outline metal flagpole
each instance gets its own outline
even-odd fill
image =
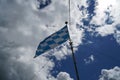
[[[76,74],[76,76],[77,80],[80,80],[78,71],[76,63],[76,61],[73,49],[73,43],[70,39],[69,45],[70,43],[72,53],[73,63],[74,61],[74,66]]]
[[[77,80],[80,80],[78,71],[76,63],[76,61],[73,48],[73,41],[72,43],[70,36],[69,39],[70,42],[69,43],[71,47],[72,55],[74,65],[76,76]],[[69,28],[71,24],[71,20],[70,15],[71,17],[70,10],[70,2],[71,4],[70,0],[69,0]],[[64,22],[67,24],[68,22]]]
[[[78,71],[76,63],[76,61],[73,48],[73,41],[72,43],[71,39],[69,35],[69,40],[70,42],[69,43],[71,48],[73,61],[75,70],[77,80],[80,80]],[[68,23],[69,22],[65,22],[66,26]]]

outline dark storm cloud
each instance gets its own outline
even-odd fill
[[[0,27],[5,27],[10,28],[11,27],[15,27],[17,26],[13,23],[17,23],[22,19],[20,18],[24,18],[23,14],[24,15],[25,15],[24,10],[25,12],[24,5],[22,6],[19,5],[17,1],[17,0],[16,1],[14,0],[8,1],[10,0],[1,0],[0,3]]]
[[[22,40],[25,40],[26,38],[24,37],[27,37],[21,34],[23,33],[18,32],[17,29],[20,25],[24,25],[25,19],[26,14],[27,16],[27,9],[25,8],[28,8],[28,12],[29,12],[29,8],[27,7],[25,7],[27,2],[28,1],[24,1],[24,3],[22,3],[22,6],[19,0],[0,0],[0,28],[1,26],[0,31],[0,80],[31,80],[33,79],[35,75],[34,73],[34,69],[35,69],[32,63],[27,63],[26,61],[22,60],[20,60],[21,56],[24,56],[24,54],[18,50],[18,48],[23,47],[24,47],[23,44],[25,45],[24,43],[28,44]],[[27,41],[28,43],[30,42],[28,41]],[[23,2],[22,0],[20,1]],[[26,58],[28,58],[27,56]]]
[[[23,62],[19,60],[17,59],[19,59],[21,54],[18,54],[18,52],[14,53],[13,52],[12,50],[14,50],[18,48],[19,46],[17,45],[13,42],[9,42],[5,40],[1,40],[4,38],[0,39],[0,44],[1,42],[0,49],[0,80],[31,80],[34,76],[34,69],[32,65],[31,64],[27,65],[29,64]]]
[[[32,65],[36,62],[33,63],[33,54],[32,49],[37,41],[36,40],[35,35],[31,35],[34,33],[37,34],[38,28],[35,28],[36,24],[38,27],[38,22],[40,23],[38,18],[33,18],[36,17],[33,13],[34,13],[32,5],[33,6],[34,6],[34,2],[31,0],[27,1],[29,0],[0,0],[0,80],[35,80],[35,73],[36,65]],[[31,49],[26,49],[29,48]],[[30,50],[32,51],[29,51]]]

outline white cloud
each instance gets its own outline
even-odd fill
[[[71,77],[70,79],[70,75],[68,73],[64,72],[60,72],[57,76],[57,80],[73,80]]]
[[[33,59],[33,57],[35,54],[36,49],[40,41],[42,41],[44,38],[58,30],[64,26],[64,23],[67,19],[68,21],[68,2],[67,0],[63,1],[53,0],[51,4],[47,7],[41,10],[38,10],[37,8],[38,4],[37,0],[11,0],[13,1],[5,0],[0,0],[0,44],[1,42],[0,49],[0,55],[2,55],[2,57],[0,59],[1,70],[5,70],[6,71],[2,71],[7,75],[2,76],[6,79],[3,80],[14,80],[12,79],[18,80],[22,79],[23,80],[29,80],[33,78],[33,80],[56,80],[57,78],[53,77],[50,73],[54,66],[54,62],[43,56],[41,56],[35,59]],[[74,46],[78,46],[81,42],[82,37],[83,35],[83,31],[76,29],[76,22],[79,22],[80,17],[79,13],[77,6],[77,1],[79,2],[79,0],[74,0],[73,2],[76,3],[71,7],[72,15],[72,21],[74,21],[74,23],[70,28],[71,37],[74,43]],[[57,60],[65,59],[66,57],[66,55],[70,55],[72,53],[64,46],[62,50],[54,53],[52,54],[55,55]],[[60,73],[58,76],[58,78],[60,78],[59,76],[62,76],[62,78],[72,80],[69,75],[70,74],[63,72],[65,73]],[[4,65],[5,67],[7,69],[4,69]],[[45,65],[45,67],[41,67]],[[48,25],[48,27],[45,26]],[[45,55],[47,54],[48,55],[46,52]],[[5,61],[4,62],[4,63],[1,62]],[[6,67],[9,66],[9,68]],[[23,73],[24,71],[24,75]]]
[[[117,42],[120,44],[120,31],[116,31],[115,35],[114,33],[114,37],[115,37]]]
[[[117,3],[116,0],[105,0],[107,1],[101,0],[97,0],[97,4],[95,8],[95,11],[96,15],[92,17],[94,18],[92,19],[91,23],[99,25],[104,25],[105,24],[106,16],[105,11],[109,10],[107,9],[110,8],[110,12],[114,12],[114,10],[118,9],[118,7],[116,7]],[[111,13],[112,16],[115,16],[117,14],[112,15],[114,14]],[[111,6],[112,6],[112,7],[111,8]]]
[[[99,80],[120,80],[120,68],[116,66],[117,67],[115,67],[112,69],[106,70],[108,69],[102,69],[101,73],[100,78]]]
[[[84,59],[84,62],[87,64],[94,62],[95,58],[94,55],[90,55],[88,58]]]
[[[106,36],[114,33],[115,29],[115,27],[111,25],[107,25],[103,26],[96,28],[96,31],[102,36]]]
[[[117,26],[120,22],[119,23],[120,18],[120,4],[119,6],[120,2],[119,0],[105,0],[107,1],[101,0],[97,0],[97,4],[95,8],[95,11],[96,15],[94,16],[93,17],[91,21],[92,24],[95,24],[101,26],[97,28],[96,27],[96,32],[102,36],[106,36],[112,34],[119,36],[115,33],[115,30],[117,30],[116,27],[116,24]],[[105,22],[108,16],[106,16],[105,12],[109,12],[109,16],[112,16],[112,18],[111,18],[114,22],[111,24],[106,24]],[[118,38],[115,37],[117,42],[119,43],[119,42]]]

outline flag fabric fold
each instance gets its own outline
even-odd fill
[[[68,29],[66,24],[63,28],[56,32],[46,38],[41,42],[40,43],[36,51],[36,53],[34,57],[34,58],[44,53],[44,52],[49,51],[49,50],[54,48],[62,44],[68,40],[69,38],[69,34]]]

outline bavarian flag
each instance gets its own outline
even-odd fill
[[[34,57],[34,58],[38,56],[47,51],[49,51],[49,50],[54,48],[60,45],[65,42],[69,39],[69,34],[68,29],[66,24],[63,28],[56,32],[46,38],[41,42],[40,43],[36,51],[36,53]]]

